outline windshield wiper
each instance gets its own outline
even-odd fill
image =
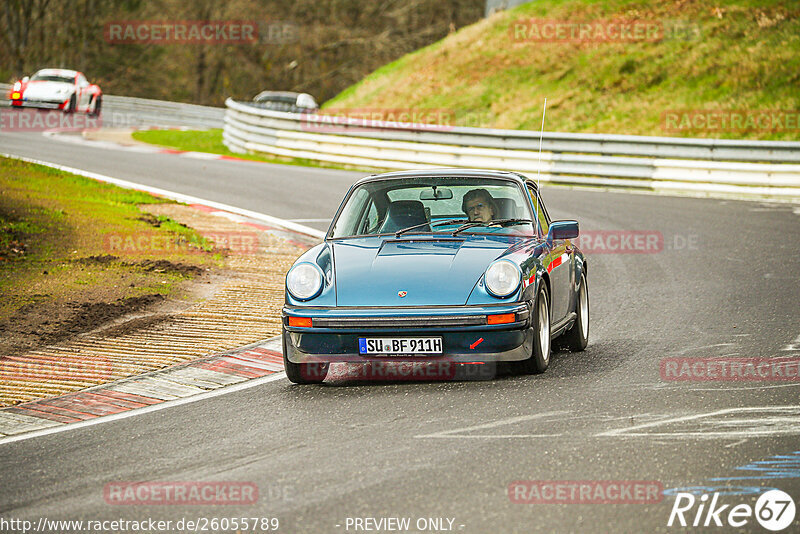
[[[468,219],[462,218],[453,219],[441,221],[431,224],[429,222],[425,222],[402,229],[395,232],[395,237],[399,237],[401,235],[405,233],[425,226],[430,224],[431,227],[457,223],[466,221]]]
[[[506,219],[493,219],[487,222],[479,221],[473,221],[461,226],[452,233],[452,237],[463,231],[474,227],[481,226],[499,225],[502,226],[513,224],[529,223],[533,221],[529,219],[515,218],[510,218]]]

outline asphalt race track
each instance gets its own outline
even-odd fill
[[[279,532],[357,532],[355,518],[445,519],[442,525],[458,532],[617,532],[680,531],[678,526],[667,527],[677,488],[704,487],[707,494],[724,491],[719,503],[755,505],[752,487],[774,487],[800,499],[800,379],[725,381],[673,380],[661,373],[669,358],[800,358],[799,210],[789,205],[658,196],[545,187],[544,197],[553,218],[577,218],[583,231],[661,232],[661,246],[646,253],[588,253],[591,312],[590,347],[583,353],[557,352],[546,374],[454,382],[334,382],[319,386],[293,386],[285,379],[209,399],[124,419],[0,445],[0,515],[24,519],[155,519],[259,517],[279,518]],[[228,161],[203,161],[165,154],[143,154],[77,145],[32,134],[0,134],[0,150],[92,171],[293,220],[330,219],[349,185],[362,173]],[[130,481],[243,481],[259,486],[259,499],[252,505],[109,505],[104,498],[105,484]],[[623,504],[516,503],[509,497],[510,484],[523,481],[654,481],[668,494],[659,503]],[[764,531],[752,516],[741,531]],[[326,223],[303,223],[324,230]],[[697,505],[685,517],[693,522]]]

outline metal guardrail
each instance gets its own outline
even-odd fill
[[[103,94],[103,100],[101,118],[104,127],[134,127],[149,126],[172,127],[208,128],[222,128],[224,124],[225,108],[214,107],[122,96]],[[0,84],[0,105],[4,107],[10,106],[6,95],[12,86],[8,84]]]
[[[228,98],[223,140],[233,152],[251,152],[376,168],[477,167],[542,173],[541,180],[559,184],[608,186],[704,194],[800,198],[800,142],[720,140],[590,134],[545,133],[542,140],[543,153],[539,162],[539,132],[389,123],[366,123],[362,120],[318,115],[301,115],[264,110]]]
[[[130,97],[107,95],[103,96],[103,111],[101,116],[104,126],[122,126],[133,127],[145,125],[150,126],[175,126],[205,128],[222,128],[224,123],[225,109],[221,108]]]
[[[538,151],[539,136],[537,132],[381,122],[367,125],[361,120],[310,114],[294,114],[263,109],[228,99],[226,109],[104,94],[103,125],[126,127],[151,126],[206,128],[224,127],[223,140],[231,150],[242,153],[253,152],[342,164],[385,169],[447,167],[477,167],[542,173],[541,180],[560,184],[605,186],[706,194],[800,199],[800,142],[698,139],[594,134],[574,134],[547,132],[543,135],[541,162]],[[0,83],[3,105],[7,105],[5,94],[12,86]]]
[[[8,92],[14,87],[10,84],[0,83],[0,97],[2,97],[0,100],[0,107],[10,107],[10,103],[8,99]]]

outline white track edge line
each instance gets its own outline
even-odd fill
[[[11,443],[95,425],[119,420],[182,405],[204,400],[258,386],[271,382],[286,378],[285,372],[278,372],[270,375],[227,386],[206,392],[164,402],[111,415],[101,416],[75,423],[68,423],[40,430],[0,438],[0,445]]]
[[[190,204],[199,204],[251,218],[301,234],[319,239],[325,238],[325,232],[297,223],[245,209],[162,189],[115,178],[100,174],[37,159],[0,152],[0,156],[25,162],[45,166],[103,182],[110,183],[126,189],[140,190],[173,200]]]

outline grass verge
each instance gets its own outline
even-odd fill
[[[288,158],[273,156],[234,153],[225,146],[222,139],[222,129],[209,129],[207,130],[150,130],[134,131],[131,136],[138,141],[156,145],[185,151],[202,152],[223,155],[247,160],[278,164],[325,168],[343,170],[356,170],[368,172],[370,170],[358,167],[341,165],[300,158]]]
[[[181,282],[222,264],[222,254],[213,250],[213,244],[193,230],[166,217],[154,216],[140,209],[140,205],[173,202],[141,192],[124,189],[60,171],[11,159],[0,158],[0,356],[12,354],[95,328],[108,321],[159,302],[168,296],[176,296]]]

